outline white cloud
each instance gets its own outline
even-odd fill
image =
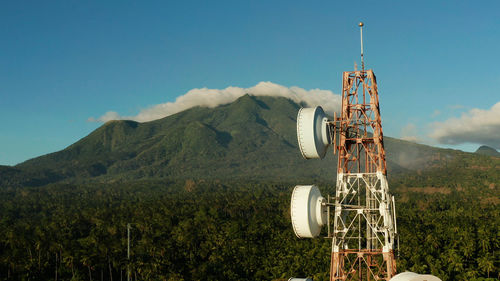
[[[111,111],[109,111],[105,113],[105,114],[98,118],[97,119],[93,117],[88,118],[87,122],[107,122],[107,121],[123,119],[117,112]]]
[[[321,105],[326,112],[333,115],[334,111],[339,111],[341,106],[341,96],[336,94],[329,90],[314,89],[308,90],[295,86],[291,87],[287,87],[270,82],[261,82],[251,88],[229,87],[221,89],[196,88],[179,97],[173,102],[169,102],[155,105],[140,111],[136,116],[122,116],[111,110],[99,118],[89,117],[88,122],[106,122],[112,120],[132,120],[140,122],[145,122],[158,119],[183,111],[192,107],[199,106],[208,107],[212,108],[220,105],[229,103],[246,94],[257,96],[269,96],[286,97],[298,103],[303,102],[308,106],[314,106]]]
[[[461,118],[451,118],[443,122],[436,122],[432,124],[432,131],[429,136],[442,144],[454,144],[472,143],[488,145],[497,149],[500,149],[500,101],[487,110],[479,109],[472,109],[467,112],[462,113]]]
[[[462,105],[458,104],[453,104],[455,105],[449,105],[448,108],[452,110],[460,110],[466,108]]]
[[[439,110],[434,110],[434,111],[431,115],[432,118],[434,118],[440,115],[441,113],[441,111]]]
[[[401,129],[401,133],[400,133],[402,141],[403,140],[414,142],[418,142],[419,140],[418,136],[417,135],[417,130],[416,126],[412,123],[409,123]]]

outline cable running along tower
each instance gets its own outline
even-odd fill
[[[334,116],[333,120],[328,119],[321,107],[300,109],[297,118],[297,135],[302,156],[307,159],[324,157],[328,146],[333,146],[333,153],[338,155],[337,178],[335,196],[322,197],[317,187],[313,185],[304,185],[296,186],[292,194],[291,207],[292,224],[296,235],[300,238],[313,238],[318,236],[323,225],[327,225],[327,237],[332,239],[330,277],[330,281],[339,280],[390,280],[396,273],[395,251],[397,244],[397,233],[394,197],[389,193],[383,135],[376,77],[372,70],[365,70],[362,34],[363,23],[360,23],[361,39],[361,70],[344,72],[342,79],[342,105],[340,117]]]

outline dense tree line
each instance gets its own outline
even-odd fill
[[[0,280],[126,280],[127,269],[134,280],[286,280],[292,276],[314,276],[316,280],[327,280],[329,273],[330,239],[301,240],[294,236],[289,216],[289,207],[292,184],[279,183],[196,181],[188,180],[180,182],[149,181],[97,184],[56,184],[35,188],[4,188],[0,190]],[[401,238],[397,271],[407,270],[434,274],[445,280],[499,280],[500,216],[498,210],[498,186],[452,188],[444,192],[405,189],[407,178],[393,183],[397,201],[398,230]],[[127,259],[127,223],[131,224],[131,256]],[[333,192],[333,186],[320,185],[324,194]]]

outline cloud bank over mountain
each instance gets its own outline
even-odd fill
[[[403,140],[414,142],[416,143],[421,141],[419,137],[418,136],[418,131],[416,126],[412,123],[409,123],[401,129],[401,133],[400,133],[402,141]]]
[[[136,116],[122,116],[118,113],[110,110],[98,118],[91,117],[87,121],[94,122],[106,122],[112,120],[132,120],[140,122],[146,122],[162,118],[185,110],[196,106],[200,106],[212,108],[224,104],[230,103],[247,93],[256,96],[269,96],[286,97],[298,103],[302,102],[309,106],[314,106],[321,105],[326,112],[330,114],[341,109],[341,96],[336,94],[329,90],[315,89],[308,90],[295,86],[291,87],[287,87],[270,82],[261,82],[251,88],[229,87],[221,89],[196,88],[179,97],[173,102],[169,102],[155,105],[140,111]]]
[[[466,143],[472,143],[488,145],[497,149],[500,149],[500,102],[498,102],[489,109],[485,110],[476,108],[462,114],[460,118],[452,118],[442,122],[436,122],[432,124],[432,131],[429,136],[442,144],[449,144],[454,145]]]

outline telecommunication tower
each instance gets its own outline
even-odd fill
[[[300,108],[297,118],[297,134],[299,146],[302,156],[307,159],[324,157],[329,145],[333,146],[333,153],[338,155],[337,177],[335,195],[324,198],[317,187],[313,185],[301,185],[294,188],[291,200],[291,215],[294,232],[300,238],[313,238],[319,236],[322,226],[326,224],[328,229],[327,237],[332,239],[330,280],[390,280],[396,273],[395,251],[397,246],[397,230],[394,197],[389,193],[383,135],[376,77],[372,69],[365,71],[362,34],[363,23],[359,23],[361,38],[361,56],[362,70],[343,72],[342,106],[339,118],[335,115],[331,121],[319,106],[314,108]]]

